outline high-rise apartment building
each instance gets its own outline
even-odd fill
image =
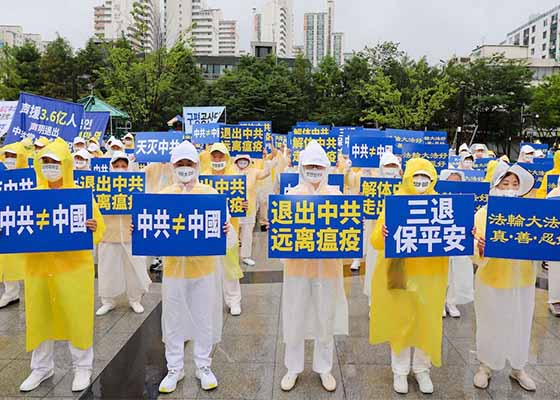
[[[317,67],[322,60],[328,53],[329,34],[328,29],[328,20],[327,13],[306,13],[304,16],[304,37],[305,55],[313,67]]]
[[[291,57],[293,53],[294,36],[293,17],[293,0],[269,0],[265,3],[263,13],[257,13],[254,8],[253,23],[253,36],[252,40],[255,42],[264,42],[271,43],[276,50],[276,54],[280,57]]]
[[[0,25],[0,47],[5,45],[13,47],[14,46],[21,46],[27,42],[33,42],[39,51],[43,51],[48,42],[43,42],[40,34],[25,33],[22,26],[16,25]]]
[[[344,33],[340,32],[336,32],[331,34],[331,55],[335,60],[338,65],[343,65],[345,61],[344,50]]]
[[[234,56],[239,54],[239,49],[238,47],[239,39],[237,27],[237,21],[233,20],[221,20],[219,23],[219,50],[219,55]]]

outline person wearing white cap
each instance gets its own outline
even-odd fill
[[[97,310],[96,315],[101,316],[113,310],[116,306],[116,298],[126,292],[130,308],[139,315],[145,311],[141,303],[142,296],[148,292],[151,281],[146,270],[144,257],[132,256],[130,225],[131,225],[131,214],[126,215],[106,215],[104,218],[106,226],[106,230],[102,240],[98,247],[98,288],[102,306]],[[111,172],[127,172],[129,163],[127,155],[123,152],[114,152],[110,162]]]
[[[510,376],[526,391],[536,391],[536,384],[524,369],[528,361],[535,300],[536,267],[532,261],[489,258],[484,255],[487,214],[487,207],[483,207],[475,214],[475,230],[476,246],[473,261],[478,267],[476,275],[475,290],[476,342],[477,358],[481,365],[474,377],[474,386],[483,389],[488,387],[492,370],[502,370],[508,361],[512,369]],[[492,177],[490,195],[504,197],[522,197],[531,191],[534,183],[534,177],[518,164],[511,166],[500,160]]]
[[[77,136],[73,139],[73,149],[74,153],[78,152],[80,150],[86,150],[87,144],[86,145],[86,141],[83,137]]]
[[[463,143],[459,148],[459,156],[461,156],[466,153],[469,153],[470,155],[470,150],[467,144],[465,143]]]
[[[484,144],[478,143],[471,145],[471,154],[473,154],[476,160],[477,159],[488,158],[488,147]]]
[[[542,152],[544,151],[540,149],[536,149],[534,154],[534,158],[545,158],[546,156],[545,152]]]
[[[550,313],[556,317],[560,317],[560,262],[548,262],[548,306]],[[560,176],[557,183],[557,187],[548,193],[547,198],[557,201],[560,201]]]
[[[532,146],[528,145],[523,145],[520,150],[520,154],[518,160],[518,162],[524,163],[528,163],[532,164],[534,162],[535,154],[535,150]]]
[[[135,149],[134,136],[132,133],[128,132],[123,138],[124,144],[126,149]]]
[[[193,357],[196,368],[195,377],[200,380],[203,391],[216,388],[218,384],[217,379],[210,368],[213,345],[221,341],[223,317],[222,288],[222,257],[209,256],[209,257],[163,257],[162,306],[162,329],[168,373],[159,385],[160,393],[170,393],[175,391],[178,381],[184,378],[184,349],[186,341],[192,341]],[[216,190],[199,182],[200,164],[196,148],[190,142],[184,141],[171,152],[171,158],[175,179],[175,183],[162,190],[161,194],[217,194]],[[228,248],[237,242],[235,231],[228,222],[224,228],[227,238]]]
[[[286,259],[284,265],[282,304],[283,340],[285,344],[285,364],[287,372],[281,381],[281,389],[288,392],[295,386],[298,376],[304,369],[304,351],[306,339],[314,339],[313,371],[319,374],[323,388],[329,392],[336,391],[336,381],[332,374],[334,347],[334,335],[348,335],[349,326],[347,301],[343,285],[343,259]],[[330,162],[325,150],[313,139],[300,154],[299,165],[300,180],[298,185],[287,193],[290,195],[342,195],[338,188],[327,184]]]
[[[74,166],[74,170],[78,170],[85,171],[90,170],[90,163],[91,157],[90,153],[86,150],[82,148],[82,149],[79,150],[73,153]]]
[[[474,168],[474,156],[468,152],[467,153],[463,153],[461,156],[461,160],[459,165],[459,169],[464,170],[473,170]]]
[[[96,158],[103,157],[103,153],[102,153],[98,144],[93,142],[90,142],[88,145],[87,150],[90,154],[92,158]]]

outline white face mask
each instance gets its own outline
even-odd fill
[[[534,160],[534,155],[532,154],[526,154],[525,157],[525,161],[528,163],[532,163]]]
[[[77,169],[82,169],[86,168],[87,164],[87,161],[83,160],[75,160],[74,163],[74,167]]]
[[[236,163],[239,169],[244,169],[248,167],[249,165],[249,161],[245,159],[241,159],[236,162],[238,163]]]
[[[418,193],[423,194],[421,193],[425,193],[428,189],[431,182],[432,181],[428,178],[423,176],[415,176],[417,177],[413,177],[413,184]]]
[[[124,141],[125,145],[129,145],[129,146],[133,144],[133,141],[130,139],[128,139]]]
[[[473,161],[469,160],[465,160],[464,162],[463,160],[463,165],[464,167],[469,169],[473,167]]]
[[[61,179],[62,175],[61,169],[61,165],[55,164],[43,164],[41,168],[42,172],[46,179],[50,182],[55,182]]]
[[[128,171],[127,168],[112,168],[112,172],[126,172]]]
[[[217,171],[221,171],[221,170],[225,169],[226,165],[226,161],[222,161],[218,162],[211,162],[211,166],[213,170]]]
[[[16,158],[6,158],[3,162],[7,170],[15,169],[17,160]]]
[[[192,181],[196,174],[196,169],[192,167],[188,167],[184,166],[186,167],[176,167],[174,170],[175,175],[177,179],[180,183],[188,183]]]
[[[518,190],[512,189],[505,189],[507,190],[498,189],[496,188],[495,190],[496,196],[503,197],[517,197],[520,195],[519,194]]]
[[[307,170],[308,169],[304,170],[304,179],[308,182],[314,184],[316,184],[322,181],[324,177],[326,171],[325,170],[317,169],[311,169]]]
[[[388,167],[390,168],[383,167],[382,170],[382,175],[385,177],[393,178],[397,178],[400,177],[400,171],[398,168]]]

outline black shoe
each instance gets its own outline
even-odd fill
[[[267,232],[268,230],[268,226],[264,225],[261,225],[260,227],[260,231],[263,232]]]
[[[0,309],[2,309],[10,306],[11,305],[19,304],[20,300],[19,298],[16,299],[12,300],[7,303],[4,305],[0,305]]]

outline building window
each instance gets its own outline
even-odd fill
[[[549,20],[545,19],[543,21],[543,25],[545,28],[548,24],[548,21]]]
[[[536,25],[533,25],[531,29],[532,33],[535,33],[536,29]]]
[[[530,50],[530,53],[533,57],[535,53],[535,49],[534,48]]]
[[[546,49],[546,43],[543,43],[542,48],[543,51],[547,50]]]
[[[531,39],[531,44],[535,44],[535,38],[534,35]]]
[[[544,31],[543,34],[543,39],[546,39],[547,37],[547,31]]]

